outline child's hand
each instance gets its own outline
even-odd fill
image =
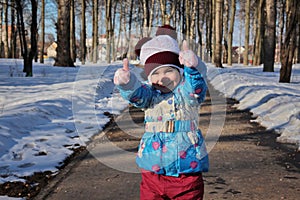
[[[124,59],[123,60],[123,68],[118,69],[115,73],[114,78],[114,84],[117,85],[123,85],[127,84],[130,80],[130,73],[129,66],[129,62],[127,58],[126,58]]]
[[[184,40],[182,46],[182,51],[179,52],[179,58],[180,64],[181,64],[187,67],[196,67],[198,64],[198,59],[194,52],[191,49],[190,51],[187,43],[186,40]]]

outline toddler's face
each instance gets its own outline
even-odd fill
[[[168,93],[174,90],[179,83],[181,79],[181,74],[180,76],[179,70],[173,67],[168,66],[164,66],[164,67],[159,68],[153,72],[151,76],[150,75],[150,80],[155,88],[155,89],[159,90],[163,93]]]

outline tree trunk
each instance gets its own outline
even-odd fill
[[[27,45],[25,33],[25,28],[23,16],[23,9],[20,1],[16,1],[17,17],[17,24],[19,36],[20,43],[21,49],[21,56],[24,58],[27,54]],[[23,71],[24,73],[24,68]]]
[[[295,53],[296,45],[295,41],[296,39],[297,17],[297,12],[300,12],[300,2],[297,0],[287,0],[286,3],[286,30],[284,42],[281,48],[281,62],[280,77],[279,82],[289,83],[290,82],[292,69],[293,61]]]
[[[222,64],[222,44],[223,22],[223,2],[224,4],[223,0],[216,0],[216,4],[215,6],[216,10],[215,15],[215,25],[216,29],[215,30],[216,42],[216,46],[214,55],[214,59],[216,67],[223,67]]]
[[[92,61],[93,63],[97,63],[98,57],[98,25],[98,0],[93,0],[93,31],[92,36],[93,40],[92,45]],[[106,50],[110,49],[109,48],[108,45]],[[111,0],[107,0],[109,1]]]
[[[186,0],[185,3],[185,13],[186,11],[185,18],[185,38],[188,42],[189,44],[190,42],[190,32],[191,31],[190,27],[191,29],[190,16],[191,11],[190,6],[191,2],[188,0]]]
[[[86,17],[85,13],[86,9],[86,4],[85,0],[81,0],[81,29],[80,40],[81,40],[80,44],[80,48],[81,56],[80,54],[81,60],[82,65],[86,64],[85,63],[86,57]]]
[[[208,12],[206,12],[206,53],[207,57],[204,59],[206,62],[210,62],[212,58],[212,28],[213,30],[212,23],[212,12],[213,14],[212,7],[212,0],[208,0],[208,2],[206,2],[206,6],[205,7]]]
[[[266,0],[266,22],[264,38],[264,62],[263,71],[266,72],[274,72],[274,61],[275,57],[276,39],[276,0]]]
[[[44,53],[45,37],[45,0],[42,0],[41,3],[42,4],[41,7],[41,42],[40,57],[40,63],[44,63]]]
[[[249,46],[249,36],[250,30],[249,32],[250,26],[250,0],[248,0],[246,1],[245,10],[245,42],[244,40],[245,48],[243,58],[243,64],[247,66],[248,66],[248,62]]]
[[[3,9],[3,5],[0,4],[0,23],[1,21],[0,26],[0,58],[4,57],[3,56],[3,49],[2,40],[3,42],[2,37],[2,32],[3,34],[2,29],[2,21]]]
[[[155,0],[152,0],[151,3],[150,13],[149,24],[147,35],[149,37],[151,33],[152,29],[152,25],[154,16],[155,11],[154,13],[155,5]],[[132,4],[133,4],[133,0],[132,0]],[[132,16],[129,17],[132,18]],[[131,9],[132,11],[132,8]]]
[[[142,31],[143,29],[142,36],[143,37],[148,37],[148,36],[149,32],[148,34],[149,20],[149,11],[150,13],[149,5],[149,1],[147,0],[142,0],[143,14],[143,24]]]
[[[9,49],[8,34],[8,0],[5,0],[4,5],[3,3],[4,13],[4,23],[5,27],[3,36],[4,42],[4,57],[7,58],[9,57]]]
[[[24,76],[28,77],[32,77],[33,76],[32,71],[32,61],[37,51],[37,32],[38,34],[37,25],[37,9],[38,5],[37,0],[31,0],[31,12],[32,19],[31,17],[30,34],[31,32],[30,41],[30,45],[31,47],[29,52],[29,54],[27,49],[28,49],[26,40],[25,35],[25,28],[24,24],[23,13],[22,2],[18,1],[16,1],[16,6],[19,20],[17,21],[20,21],[21,29],[22,41],[24,45],[23,58],[24,62],[24,66],[23,71],[27,74]]]
[[[11,28],[10,43],[10,48],[11,46],[10,54],[12,54],[8,57],[15,58],[16,58],[16,37],[17,33],[15,29],[15,0],[11,0]]]
[[[224,27],[223,25],[224,29],[223,31],[224,33],[224,44],[223,59],[223,63],[228,63],[228,33],[229,35],[228,30],[229,13],[229,3],[228,1],[230,0],[224,0],[224,22],[223,20]]]
[[[284,18],[285,14],[285,0],[280,0],[280,4],[279,13],[280,17],[279,18],[279,39],[278,44],[280,50],[283,42],[284,26],[285,16]],[[280,62],[280,51],[277,51],[277,62]]]
[[[71,58],[73,62],[76,62],[76,46],[75,29],[75,2],[74,0],[70,0],[70,48]]]
[[[116,1],[112,2],[114,3],[114,6],[112,22],[112,26],[110,34],[111,42],[112,46],[111,44],[112,48],[111,50],[112,52],[112,61],[114,62],[116,59],[116,49],[115,34],[114,36],[115,31],[114,31],[116,27],[115,26],[116,22],[115,24],[117,11],[118,2]]]
[[[57,30],[57,49],[56,47],[57,55],[56,60],[54,66],[73,67],[75,66],[71,57],[70,48],[70,0],[57,0],[58,8]]]
[[[26,74],[25,76],[27,77],[31,77],[33,75],[32,72],[32,61],[37,51],[37,32],[38,34],[37,25],[37,11],[38,5],[37,0],[31,0],[31,12],[32,12],[31,16],[30,34],[31,32],[30,39],[30,49],[29,53],[26,52],[28,52],[27,48],[28,50],[27,44],[25,38],[25,31],[23,18],[23,14],[21,10],[18,10],[21,18],[22,29],[22,33],[24,46],[24,51],[25,49],[23,56],[24,61],[24,65],[23,72],[27,73]],[[22,9],[21,4],[19,1],[19,5],[17,5],[19,9]]]
[[[125,56],[128,57],[128,52],[132,52],[131,48],[132,50],[132,48],[130,43],[132,31],[132,18],[133,8],[134,0],[129,1],[131,2],[130,4],[129,19],[128,36],[129,40],[128,38],[127,43],[128,46],[127,47],[128,51],[127,51]],[[146,35],[150,34],[150,25],[148,28],[148,34]],[[131,56],[133,55],[129,55],[130,60],[131,58]],[[150,11],[153,13],[153,10]],[[134,55],[135,57],[135,54]]]
[[[180,6],[181,10],[181,26],[180,24],[181,28],[181,33],[183,37],[182,39],[184,40],[186,36],[186,27],[185,29],[186,19],[185,17],[186,13],[185,7],[186,3],[186,0],[179,1],[181,2],[181,8]]]
[[[202,46],[203,45],[202,42],[202,35],[204,20],[204,14],[203,17],[200,17],[200,11],[199,13],[200,7],[200,2],[201,1],[197,0],[197,14],[198,24],[197,28],[198,38],[198,43],[197,48],[198,46],[197,52],[201,59],[203,59],[203,54],[202,56],[203,51]]]
[[[228,36],[228,65],[232,66],[232,48],[233,36],[234,26],[235,18],[236,4],[236,0],[231,0],[231,6],[230,13],[231,11],[230,18],[230,24]]]
[[[216,0],[212,0],[211,2],[212,4],[211,3],[212,14],[211,12],[212,18],[212,63],[216,63],[215,59],[216,49]]]
[[[162,24],[165,24],[166,15],[165,17],[166,9],[166,0],[159,0],[160,4],[161,16],[161,20]]]
[[[27,63],[28,64],[24,63],[26,70],[26,76],[32,76],[32,61],[35,56],[36,56],[37,52],[37,37],[38,33],[37,22],[37,14],[38,4],[38,0],[31,0],[31,5],[32,17],[30,30],[31,34],[31,41],[29,54],[27,60],[26,59]]]
[[[298,27],[296,35],[297,35],[298,39],[297,42],[298,40],[297,51],[297,57],[296,61],[297,59],[296,63],[300,63],[300,14],[298,10]]]
[[[112,5],[111,0],[106,0],[106,10],[105,8],[106,14],[106,61],[109,63],[111,63],[111,40],[112,22],[112,12],[111,14]]]
[[[262,52],[263,34],[263,22],[262,24],[263,16],[264,4],[264,0],[259,0],[259,5],[257,6],[256,15],[257,26],[256,30],[255,39],[254,52],[253,65],[259,66],[262,62]]]

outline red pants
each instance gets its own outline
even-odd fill
[[[201,173],[194,174],[188,175],[181,175],[178,177],[167,176],[155,174],[156,173],[146,171],[142,171],[142,181],[140,185],[140,199],[143,200],[184,200],[202,200],[204,192],[204,185]]]

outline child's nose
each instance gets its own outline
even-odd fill
[[[164,84],[167,82],[168,82],[168,78],[167,77],[163,75],[163,77],[162,75],[160,79],[159,80],[159,84],[163,85]]]

